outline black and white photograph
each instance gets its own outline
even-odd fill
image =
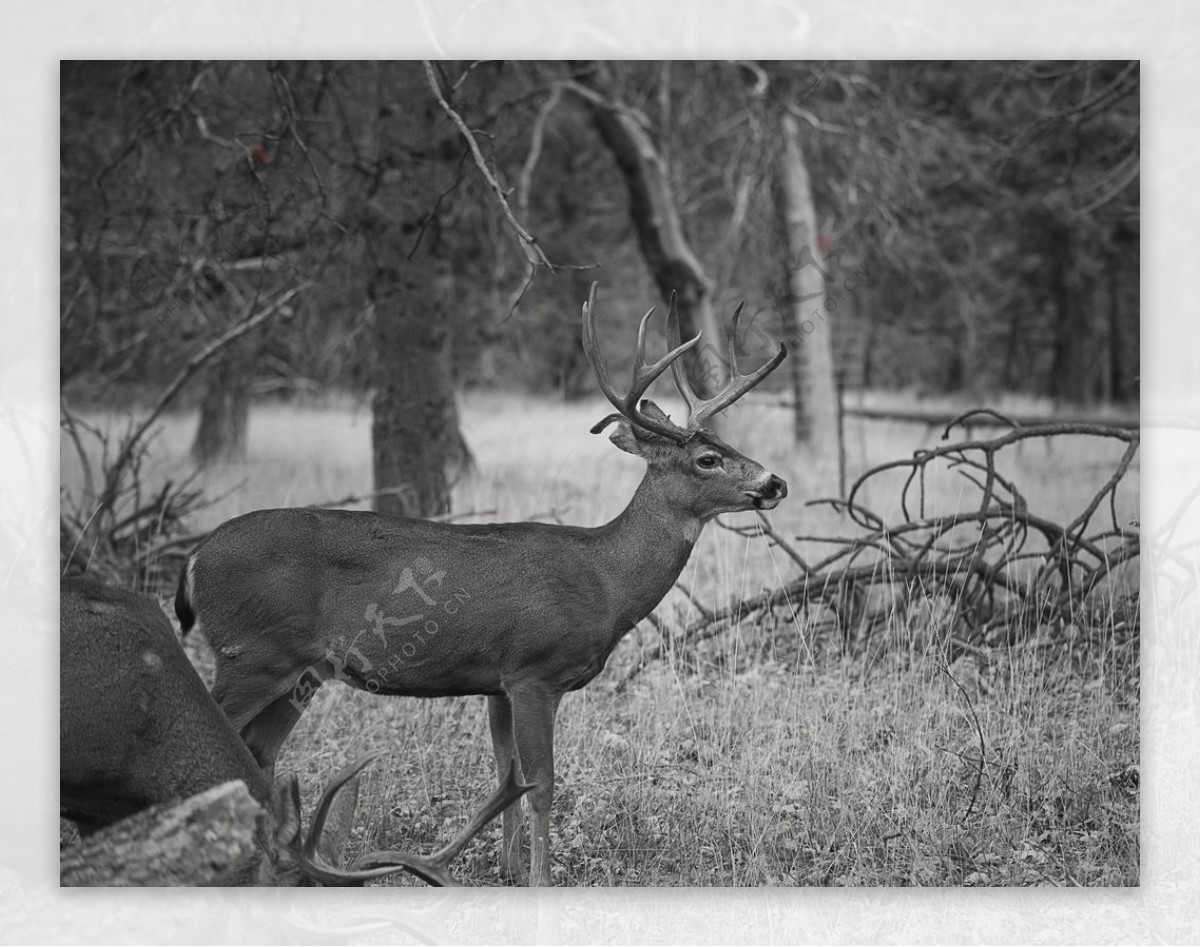
[[[1141,495],[1141,64],[1135,60],[71,60],[60,63],[60,882],[62,886],[1131,887],[1140,879]]]

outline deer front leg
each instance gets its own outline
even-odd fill
[[[515,759],[518,765],[518,778],[521,778],[520,763],[513,732],[512,709],[508,696],[500,695],[488,698],[489,723],[497,769],[497,777],[502,786],[507,776],[511,763]],[[521,804],[519,799],[502,813],[503,839],[501,862],[501,870],[503,878],[515,884],[525,884],[528,878],[523,859],[523,826]]]
[[[529,792],[531,832],[531,861],[529,882],[531,886],[547,886],[551,885],[550,868],[550,842],[549,823],[554,781],[553,740],[555,716],[561,695],[540,684],[509,687],[508,693],[512,714],[513,730],[524,782],[534,784],[535,788]]]

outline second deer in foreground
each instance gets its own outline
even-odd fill
[[[772,509],[787,495],[787,483],[701,427],[703,423],[761,382],[787,355],[784,347],[753,374],[739,375],[732,350],[741,308],[734,316],[728,384],[710,400],[694,395],[679,360],[700,338],[681,344],[674,298],[667,316],[671,351],[652,365],[645,362],[645,334],[652,309],[641,321],[632,385],[624,395],[613,386],[600,354],[594,329],[595,283],[583,311],[583,343],[601,389],[617,410],[592,428],[596,434],[615,421],[614,445],[643,459],[649,468],[628,507],[614,520],[595,529],[527,522],[489,525],[448,524],[362,512],[310,509],[255,511],[221,525],[190,555],[175,605],[184,629],[199,625],[216,652],[215,698],[268,771],[315,688],[332,677],[374,693],[411,696],[486,695],[498,775],[503,779],[515,760],[531,790],[531,883],[550,884],[549,817],[554,782],[553,737],[556,712],[563,694],[581,688],[598,675],[621,638],[656,607],[679,577],[705,523],[720,513]],[[680,427],[643,394],[669,367],[691,414]],[[519,811],[514,807],[504,812],[504,872],[513,880],[524,876]]]

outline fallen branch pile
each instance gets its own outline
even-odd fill
[[[856,479],[845,499],[815,500],[809,506],[829,506],[848,519],[856,535],[799,535],[790,540],[778,533],[763,514],[754,526],[729,529],[744,535],[764,535],[798,568],[798,576],[786,584],[702,615],[679,635],[651,649],[618,687],[623,687],[668,648],[703,641],[755,615],[783,609],[792,620],[815,608],[840,631],[848,648],[860,647],[915,597],[942,598],[951,610],[952,646],[968,651],[1001,638],[1009,642],[1046,625],[1066,626],[1087,612],[1092,595],[1113,571],[1140,556],[1140,524],[1119,522],[1116,493],[1137,453],[1141,435],[1136,429],[1088,423],[1054,423],[1023,426],[993,411],[980,409],[955,417],[941,433],[947,441],[953,429],[983,414],[1009,426],[1008,432],[989,439],[972,439],[914,452],[912,457],[875,466]],[[1022,440],[1085,436],[1122,440],[1127,445],[1113,472],[1071,521],[1062,524],[1034,512],[1014,481],[998,471],[997,454]],[[931,511],[930,474],[956,471],[978,495],[978,502],[950,512]],[[868,485],[894,470],[905,476],[898,496],[900,517],[892,523],[860,501]],[[830,553],[812,562],[796,548],[798,542],[831,546]]]

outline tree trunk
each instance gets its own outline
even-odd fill
[[[1105,400],[1110,402],[1121,397],[1122,390],[1121,367],[1121,339],[1120,335],[1119,298],[1117,279],[1118,270],[1114,260],[1106,268],[1104,283],[1105,307],[1107,318],[1107,358],[1104,366],[1105,384]]]
[[[385,245],[375,256],[389,261],[374,266],[369,289],[375,308],[375,393],[373,403],[373,463],[375,491],[391,491],[375,498],[377,512],[416,517],[441,515],[450,511],[450,482],[446,472],[461,461],[465,445],[459,432],[457,410],[447,358],[447,321],[431,278],[435,261],[421,252],[410,262],[406,261],[399,227],[387,227],[373,237]]]
[[[726,333],[722,332],[712,304],[712,284],[685,236],[671,185],[666,161],[644,126],[618,100],[609,65],[598,61],[576,72],[579,83],[598,92],[605,101],[587,100],[594,129],[613,156],[625,182],[629,196],[629,211],[640,249],[664,302],[676,293],[682,339],[687,340],[702,330],[703,342],[686,357],[688,373],[696,390],[707,396],[720,387],[728,377]],[[708,427],[720,432],[720,417],[711,419]]]
[[[788,260],[789,291],[785,311],[785,322],[794,359],[793,375],[797,396],[794,432],[797,441],[811,441],[823,449],[838,450],[837,397],[832,335],[832,312],[826,309],[825,275],[813,256],[811,248],[817,236],[816,216],[807,169],[802,150],[797,122],[791,115],[784,115],[781,122],[784,147],[779,168]]]
[[[1021,324],[1020,311],[1019,307],[1013,307],[1008,314],[1008,322],[1005,340],[1005,350],[1003,368],[1000,381],[1005,391],[1019,390],[1027,380],[1018,377],[1018,355],[1021,338]]]
[[[60,853],[60,886],[200,886],[226,883],[233,871],[255,851],[258,821],[262,810],[241,781],[232,781],[209,789],[184,801],[151,807],[89,836]]]
[[[1047,226],[1050,274],[1056,314],[1053,355],[1051,370],[1051,395],[1057,401],[1080,403],[1090,400],[1089,386],[1091,341],[1087,314],[1080,298],[1080,289],[1076,276],[1071,231],[1056,221],[1049,221]]]
[[[1131,254],[1136,261],[1139,249],[1138,238],[1132,229],[1123,223],[1117,223],[1114,227],[1111,239],[1113,250],[1105,268],[1108,300],[1107,308],[1110,340],[1108,372],[1111,379],[1109,387],[1115,400],[1124,400],[1138,395],[1137,373],[1138,360],[1136,298],[1132,301],[1133,319],[1123,319],[1122,275],[1121,258]],[[1127,335],[1125,329],[1132,325],[1133,331]]]
[[[208,372],[205,390],[201,403],[199,425],[191,452],[194,460],[200,467],[217,462],[242,461],[246,456],[246,435],[248,422],[250,383],[254,359],[246,354],[247,340],[243,340]]]
[[[450,361],[451,309],[454,287],[449,258],[451,251],[441,232],[439,213],[443,198],[455,188],[458,152],[454,149],[430,149],[430,143],[442,141],[450,126],[427,86],[419,65],[400,68],[396,88],[387,90],[375,131],[376,147],[393,151],[384,163],[394,162],[401,172],[365,200],[359,213],[367,275],[367,294],[374,308],[373,421],[372,432],[375,509],[382,513],[422,518],[450,512],[452,480],[471,466],[471,456],[460,431]]]

